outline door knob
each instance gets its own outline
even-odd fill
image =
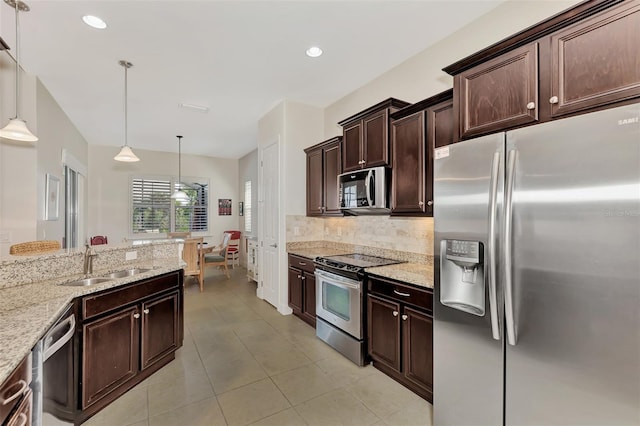
[[[421,205],[421,208],[424,204],[424,202],[423,201],[419,201],[418,203],[420,207]]]
[[[149,314],[149,309],[145,309],[143,310],[144,314]]]
[[[140,314],[139,313],[135,313],[134,315],[133,313],[133,317],[136,319],[140,318]]]
[[[277,248],[278,247],[277,243],[273,243],[275,244],[271,244],[270,247]]]
[[[406,321],[408,318],[409,317],[405,314],[403,314],[401,318],[402,318],[403,321]]]
[[[399,313],[397,312],[399,311],[393,311],[393,316],[396,317],[397,317]]]
[[[554,96],[549,99],[550,104],[557,104],[559,100],[557,96]]]
[[[528,110],[532,110],[535,109],[535,103],[533,102],[529,102],[526,106]]]
[[[433,201],[429,200],[427,203],[428,206],[432,206],[433,205]]]

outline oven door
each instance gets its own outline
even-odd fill
[[[316,315],[331,324],[359,340],[363,338],[362,322],[361,318],[362,314],[362,282],[321,270],[316,269],[315,273],[316,279],[316,297],[317,302],[316,311]]]

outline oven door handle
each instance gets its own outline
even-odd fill
[[[61,348],[65,344],[72,338],[75,331],[76,322],[75,321],[75,315],[71,315],[61,323],[56,326],[49,334],[44,340],[43,358],[43,362],[44,362]],[[54,334],[67,326],[69,327],[68,331],[59,339],[53,343],[48,340],[50,340],[50,336]]]
[[[315,274],[318,279],[322,279],[329,280],[338,285],[348,288],[359,290],[361,286],[360,282],[334,274],[325,272],[316,269]]]

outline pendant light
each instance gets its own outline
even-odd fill
[[[181,140],[183,136],[178,135],[177,138],[178,138],[179,152],[179,170],[178,185],[178,189],[175,190],[171,196],[171,198],[185,205],[190,199],[188,195],[183,191],[181,189],[182,185],[181,180]]]
[[[33,134],[27,127],[26,122],[19,117],[19,102],[20,98],[19,94],[20,82],[19,78],[20,74],[20,65],[19,60],[20,56],[19,45],[19,11],[26,12],[30,10],[29,6],[21,0],[4,0],[7,4],[15,9],[16,32],[15,77],[16,92],[15,109],[16,116],[10,120],[8,124],[4,128],[0,129],[0,137],[19,141],[32,142],[38,141],[38,137]]]
[[[125,86],[124,95],[124,142],[125,142],[120,151],[114,158],[114,160],[122,162],[136,162],[141,160],[136,156],[128,145],[127,135],[128,131],[127,122],[127,70],[133,66],[133,64],[129,62],[124,60],[120,60],[119,63],[125,70],[124,88]]]

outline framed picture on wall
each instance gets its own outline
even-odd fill
[[[45,212],[45,220],[50,221],[55,221],[59,219],[59,190],[60,182],[58,178],[50,174],[46,174],[45,193],[45,204],[44,208]]]
[[[219,211],[218,214],[221,215],[231,215],[232,213],[232,200],[230,199],[219,199],[218,202]]]

